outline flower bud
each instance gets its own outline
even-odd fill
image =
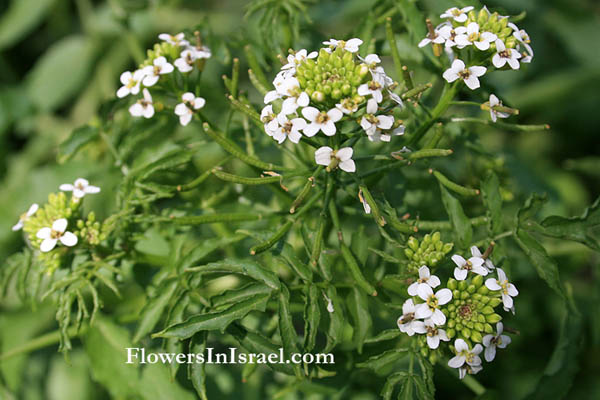
[[[495,313],[493,308],[489,306],[486,306],[482,308],[480,312],[483,314],[488,315]]]
[[[488,334],[490,334],[494,332],[494,329],[490,323],[486,323],[484,326],[484,332]]]
[[[494,313],[486,316],[486,321],[491,324],[495,324],[501,320],[503,318],[498,314]]]
[[[467,288],[467,284],[466,280],[463,280],[458,282],[458,286],[459,290],[463,291]]]
[[[454,278],[450,278],[447,283],[447,288],[453,290],[457,289],[457,285],[458,283]]]
[[[500,304],[502,303],[502,302],[501,298],[491,298],[488,303],[488,305],[494,308]]]
[[[472,284],[478,287],[480,287],[483,283],[484,279],[483,276],[478,274],[472,280]]]
[[[469,339],[471,336],[471,330],[467,328],[463,328],[461,331],[461,335],[466,339]]]
[[[467,287],[467,292],[472,294],[475,293],[476,290],[476,286],[472,284]]]
[[[325,97],[323,93],[320,91],[316,90],[312,93],[311,98],[311,99],[317,102],[320,102],[324,101]]]
[[[456,330],[452,328],[446,330],[446,335],[447,333],[448,338],[452,339],[456,334]]]
[[[472,331],[471,336],[471,340],[476,343],[481,343],[482,341],[482,335],[480,332],[476,331]]]
[[[489,293],[489,289],[485,286],[481,286],[477,291],[477,293],[484,295],[487,295]]]

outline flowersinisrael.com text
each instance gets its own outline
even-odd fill
[[[146,352],[145,348],[131,347],[133,348],[126,348],[126,364],[154,364],[158,363],[167,364],[191,364],[196,363],[203,364],[245,364],[249,363],[264,364],[335,364],[334,355],[330,353],[319,353],[315,354],[309,353],[292,353],[289,358],[286,358],[283,348],[279,348],[279,351],[274,353],[248,353],[240,352],[234,347],[230,347],[228,352],[215,352],[213,348],[206,348],[206,351],[202,353],[164,353]]]

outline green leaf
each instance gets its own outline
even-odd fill
[[[408,377],[408,373],[403,371],[401,372],[393,373],[387,377],[386,382],[380,394],[384,400],[391,400],[395,386],[403,382],[407,381]]]
[[[461,248],[466,249],[471,245],[472,233],[472,228],[470,220],[465,214],[462,206],[458,200],[443,186],[440,183],[440,188],[442,197],[442,201],[450,220],[453,229],[456,242],[458,242]]]
[[[330,284],[327,288],[327,296],[332,303],[334,312],[327,312],[330,322],[328,330],[326,333],[327,337],[327,344],[323,351],[325,353],[330,352],[338,343],[342,342],[343,338],[344,322],[345,322],[344,315],[344,310],[342,302],[337,293],[336,287]]]
[[[160,364],[151,364],[143,367],[139,392],[135,394],[141,396],[146,400],[165,399],[192,400],[196,398],[192,393],[184,389],[175,381],[171,379],[168,368],[164,365]]]
[[[59,107],[72,98],[80,88],[86,82],[94,60],[96,48],[92,40],[80,35],[73,35],[64,38],[52,45],[37,62],[26,79],[26,93],[36,106],[45,111],[50,111]]]
[[[369,338],[365,340],[365,344],[377,343],[380,342],[394,339],[402,335],[402,332],[398,329],[388,329],[381,332],[377,335],[373,337]]]
[[[384,370],[388,367],[392,365],[401,359],[407,356],[407,349],[403,348],[401,349],[397,349],[389,350],[371,357],[365,361],[355,365],[360,368],[367,368],[377,372]]]
[[[257,310],[263,312],[266,308],[267,303],[271,294],[258,294],[246,300],[238,303],[237,303],[225,310],[216,312],[204,313],[190,317],[189,319],[181,323],[175,324],[168,327],[164,330],[153,335],[151,337],[177,338],[181,340],[189,338],[199,331],[208,330],[219,330],[224,331],[232,322],[243,318],[252,311]]]
[[[179,263],[178,270],[183,270],[203,260],[208,255],[217,250],[225,248],[245,238],[245,235],[238,234],[240,235],[234,235],[227,237],[221,237],[206,239],[202,241],[199,245],[185,255]]]
[[[154,173],[159,171],[172,169],[189,162],[191,158],[191,154],[188,152],[180,149],[176,149],[171,151],[161,158],[151,163],[140,170],[131,174],[138,180],[144,180]]]
[[[546,366],[543,374],[531,394],[524,399],[529,400],[545,400],[562,399],[567,398],[567,395],[579,370],[579,365],[578,356],[582,346],[582,321],[580,316],[573,310],[566,310],[562,321],[560,334],[555,348],[551,358]]]
[[[316,342],[316,338],[320,321],[319,292],[319,290],[316,285],[311,284],[305,288],[306,301],[304,311],[305,328],[304,345],[304,350],[309,353],[314,347]]]
[[[59,145],[58,152],[58,162],[61,164],[69,160],[84,146],[94,140],[99,136],[99,128],[88,125],[84,125],[72,131],[71,135]]]
[[[262,282],[271,288],[277,290],[279,290],[280,283],[278,277],[273,272],[266,269],[256,262],[251,260],[229,259],[225,259],[221,261],[186,269],[186,271],[194,273],[232,273],[241,274]]]
[[[245,300],[258,294],[266,294],[271,293],[272,289],[262,283],[256,282],[251,282],[241,287],[233,289],[227,290],[220,294],[212,297],[210,300],[213,307],[219,307],[227,304],[236,303]]]
[[[545,281],[560,297],[564,299],[564,290],[560,279],[557,264],[552,258],[551,259],[544,248],[534,237],[524,230],[518,228],[514,237],[516,241],[523,251],[530,259],[541,279]]]
[[[205,363],[192,363],[188,365],[188,379],[190,379],[197,393],[201,400],[208,400],[206,389],[206,382]],[[197,354],[202,354],[205,352],[206,348],[208,333],[207,331],[201,331],[194,335],[190,341],[189,347],[190,353]]]
[[[13,0],[7,10],[3,12],[3,16],[0,20],[0,51],[12,45],[21,39],[39,24],[47,13],[55,0]]]
[[[499,234],[502,230],[502,200],[499,188],[499,180],[495,173],[492,171],[482,183],[481,187],[484,203],[487,209],[489,219],[488,228],[489,233],[493,235]]]
[[[286,285],[282,284],[279,295],[278,318],[278,322],[279,334],[281,338],[284,351],[284,353],[289,360],[292,354],[298,353],[297,340],[297,334],[293,324],[292,316],[290,308],[290,295]],[[292,364],[297,378],[302,378],[302,374],[300,364]]]
[[[355,287],[353,287],[348,298],[348,308],[352,317],[354,324],[353,323],[354,333],[353,338],[354,342],[357,347],[359,354],[361,354],[365,340],[372,325],[371,315],[368,309],[368,304],[367,295],[362,291]]]
[[[156,290],[156,296],[150,299],[146,304],[142,311],[135,335],[132,342],[136,343],[153,330],[160,318],[169,302],[175,293],[178,286],[178,282],[175,278],[162,283]]]
[[[279,353],[280,346],[274,343],[264,336],[258,333],[250,331],[238,324],[234,323],[228,327],[227,332],[232,335],[245,350],[251,353],[263,353],[267,355],[271,353]],[[284,363],[268,363],[265,365],[274,370],[289,375],[294,375],[294,371],[291,363]]]

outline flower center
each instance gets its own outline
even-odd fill
[[[438,330],[435,326],[431,327],[432,326],[426,326],[427,332],[427,336],[436,336],[438,334]]]
[[[404,314],[400,320],[402,324],[405,324],[413,320],[414,320],[414,312],[409,313],[405,314]]]
[[[478,40],[480,35],[479,34],[478,32],[474,32],[474,33],[469,34],[468,39],[470,42],[474,42]]]
[[[266,124],[270,122],[275,118],[275,114],[271,113],[271,114],[266,115],[261,119],[264,124]]]
[[[376,125],[378,124],[379,120],[376,115],[371,114],[367,114],[365,117],[371,124]]]
[[[453,16],[457,17],[461,15],[462,13],[463,12],[459,9],[456,8],[452,10],[452,12]]]
[[[468,351],[465,351],[464,353],[466,360],[467,363],[472,363],[474,359],[475,355],[472,353]]]
[[[323,124],[329,121],[329,117],[327,113],[326,112],[322,112],[318,114],[315,120],[318,124]]]
[[[508,291],[509,283],[506,279],[505,281],[497,281],[498,283],[501,287],[504,294],[508,294]]]
[[[130,79],[126,86],[126,87],[130,89],[137,85],[138,81],[134,80],[135,79]]]
[[[282,128],[283,132],[289,135],[289,133],[291,133],[293,127],[293,123],[291,121],[287,121],[287,122],[283,124]]]
[[[53,229],[51,229],[51,232],[50,237],[53,239],[57,239],[61,237],[62,236],[62,232],[57,231]]]
[[[505,50],[498,53],[501,56],[499,57],[505,58],[509,58],[511,57],[511,53],[507,50]]]
[[[469,78],[471,74],[471,73],[469,69],[463,69],[462,71],[458,72],[459,77],[464,80]],[[468,260],[467,263],[469,263]],[[465,266],[466,268],[466,265]]]
[[[458,313],[461,318],[466,319],[470,319],[471,316],[473,311],[471,304],[467,304],[462,306],[458,309]]]
[[[434,295],[430,295],[426,302],[428,306],[432,309],[437,309],[438,307],[438,300],[436,296]]]
[[[161,71],[162,68],[159,66],[154,66],[153,70],[153,74],[155,75],[159,75]]]
[[[381,86],[378,82],[374,81],[370,81],[368,85],[369,89],[372,91],[378,90],[382,87]]]

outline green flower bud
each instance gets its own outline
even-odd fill
[[[489,293],[489,289],[485,286],[481,286],[476,292],[482,295],[487,295]]]
[[[482,275],[477,274],[472,280],[472,284],[478,287],[482,285],[483,283],[483,279],[484,279]]]
[[[447,289],[448,288],[452,290],[456,290],[457,289],[458,283],[454,278],[450,278],[448,281],[447,285]]]
[[[494,329],[491,324],[487,323],[484,325],[484,329],[485,333],[490,334],[494,332]]]
[[[463,328],[461,331],[461,335],[466,339],[469,339],[471,336],[471,330],[467,328]]]
[[[477,321],[483,324],[484,323],[486,323],[486,319],[484,315],[482,314],[478,314],[477,317]]]
[[[456,324],[457,323],[453,320],[449,320],[451,321],[448,321],[447,326],[449,328],[454,328]]]
[[[317,102],[323,102],[325,98],[325,96],[323,93],[323,92],[316,90],[311,95],[311,99]]]
[[[456,334],[456,330],[452,328],[446,330],[446,333],[449,339],[452,339]]]
[[[476,293],[471,296],[474,300],[479,302],[480,300],[481,302],[482,295],[478,293]]]
[[[463,280],[458,282],[458,286],[459,290],[463,291],[467,288],[467,284],[466,280]]]
[[[494,308],[500,304],[502,303],[502,302],[501,298],[491,298],[488,303],[489,305],[490,306]]]
[[[482,335],[481,333],[476,331],[472,331],[471,334],[471,340],[476,343],[481,343],[482,341]]]
[[[476,322],[474,325],[474,329],[480,332],[483,332],[484,330],[484,324],[480,322]]]
[[[488,13],[485,9],[481,9],[477,17],[477,21],[480,26],[484,25],[487,21],[489,17]]]
[[[483,314],[486,315],[490,315],[494,313],[494,309],[493,308],[489,306],[485,306],[479,311]],[[486,319],[487,321],[487,316]]]
[[[475,285],[472,284],[467,287],[467,292],[472,294],[475,293],[476,289],[477,289]]]
[[[501,320],[503,318],[498,314],[494,313],[486,316],[486,321],[491,324],[495,324]]]
[[[482,304],[488,304],[490,300],[491,299],[487,296],[482,296],[481,301]]]

